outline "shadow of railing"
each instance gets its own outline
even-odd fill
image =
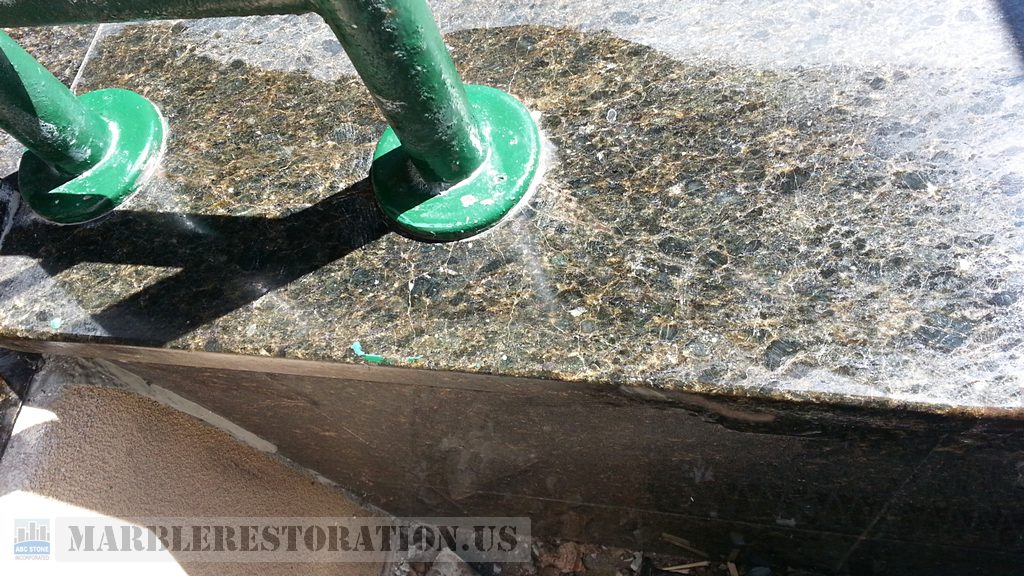
[[[1003,22],[1012,38],[1014,48],[1023,64],[1024,62],[1024,0],[995,0],[998,7],[1002,15]]]
[[[60,227],[40,224],[19,230],[5,241],[3,254],[33,257],[51,277],[83,262],[178,268],[177,272],[92,315],[91,320],[101,326],[115,341],[154,344],[169,342],[337,260],[387,234],[387,227],[374,201],[368,179],[363,179],[342,191],[296,213],[280,218],[118,211],[96,223],[80,227]]]

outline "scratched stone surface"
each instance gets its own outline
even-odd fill
[[[453,244],[420,244],[386,230],[365,179],[373,145],[385,125],[325,26],[313,15],[106,26],[80,81],[82,90],[116,86],[137,90],[160,105],[172,129],[168,155],[154,184],[106,220],[79,227],[48,226],[23,209],[11,215],[0,244],[0,337],[111,342],[239,354],[361,363],[369,360],[433,370],[482,372],[664,389],[975,412],[1023,409],[1021,233],[1024,172],[1020,131],[1024,75],[1014,29],[1020,9],[964,2],[916,2],[909,6],[808,2],[603,3],[539,2],[521,11],[469,0],[434,4],[465,80],[506,88],[537,112],[550,149],[544,182],[519,215],[480,238]]]

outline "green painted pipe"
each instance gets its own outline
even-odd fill
[[[439,182],[457,182],[469,175],[481,164],[484,154],[463,86],[428,6],[424,0],[83,0],[4,0],[0,5],[0,23],[6,26],[117,21],[164,18],[181,18],[317,11],[332,28],[379,107],[424,177]]]
[[[66,24],[81,24],[145,20],[305,13],[313,10],[308,0],[3,0],[0,4],[0,25],[6,27],[39,26]]]
[[[0,127],[53,167],[67,176],[76,176],[95,166],[109,150],[112,140],[112,134],[105,120],[81,104],[73,93],[36,61],[5,33],[0,30]]]
[[[156,107],[142,97],[127,90],[111,89],[96,91],[77,97],[5,33],[0,30],[0,127],[29,149],[22,157],[18,172],[19,190],[23,199],[41,217],[58,224],[77,224],[103,216],[119,206],[140,188],[155,169],[162,154],[166,134],[163,119]]]
[[[469,176],[483,161],[484,153],[477,127],[470,110],[464,87],[427,4],[424,0],[314,0],[319,12],[334,31],[357,71],[413,161],[426,177],[436,181],[457,182]]]

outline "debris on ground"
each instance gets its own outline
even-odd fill
[[[559,574],[565,574],[570,573],[579,574],[586,571],[583,560],[584,551],[584,547],[574,542],[562,542],[555,553],[546,553],[541,556],[540,563],[542,568],[553,567],[559,570]]]
[[[372,354],[365,352],[360,341],[354,341],[350,347],[355,356],[371,364],[381,364],[388,365],[399,364],[395,360],[378,354]],[[424,357],[420,355],[413,355],[404,358],[404,363],[408,364],[416,362]]]
[[[474,563],[464,566],[471,572],[453,572],[451,566],[439,571],[433,568],[443,555],[455,555],[449,551],[444,551],[433,561],[419,557],[412,561],[403,562],[391,572],[392,576],[681,576],[820,576],[813,572],[788,570],[784,567],[770,566],[747,555],[737,548],[730,553],[717,558],[683,538],[663,533],[662,540],[681,550],[677,553],[666,554],[641,551],[569,541],[534,539],[532,546],[532,562],[512,563]]]
[[[662,539],[667,542],[682,549],[697,555],[703,558],[707,558],[708,554],[703,551],[696,548],[687,540],[683,538],[674,535],[663,533],[662,535]]]
[[[442,550],[434,559],[425,575],[428,576],[478,576],[472,567],[464,561],[454,552],[450,550]]]

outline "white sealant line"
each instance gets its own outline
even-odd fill
[[[152,384],[140,377],[105,360],[95,359],[93,361],[114,377],[128,390],[150,398],[160,403],[201,420],[214,427],[223,430],[241,442],[261,452],[270,453],[276,453],[277,449],[275,445],[212,411],[173,392],[157,385]]]
[[[99,24],[95,33],[76,73],[76,75],[71,83],[70,88],[75,93],[79,83],[83,76],[85,68],[93,53],[95,48],[97,45],[106,24]]]
[[[150,398],[164,405],[198,419],[229,434],[244,444],[264,453],[281,464],[337,492],[376,516],[394,517],[370,502],[363,496],[348,489],[318,472],[294,461],[278,452],[276,445],[206,408],[162,387],[150,383],[141,377],[106,360],[100,359],[75,359],[64,357],[46,356],[46,367],[35,378],[31,387],[30,399],[39,398],[38,404],[45,407],[48,401],[43,396],[55,397],[64,384],[73,380],[81,384],[119,388]],[[65,375],[77,368],[85,370],[82,374],[70,379]],[[35,387],[41,376],[48,377],[49,381]]]

